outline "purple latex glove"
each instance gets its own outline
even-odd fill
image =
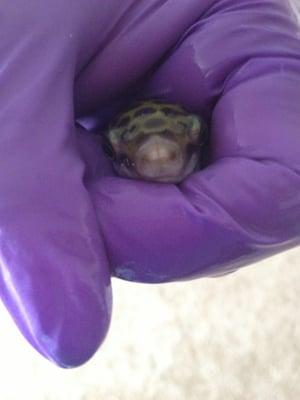
[[[104,339],[109,325],[111,310],[111,292],[109,268],[101,234],[92,202],[83,181],[85,166],[80,154],[75,129],[73,105],[73,87],[75,78],[108,38],[112,26],[127,7],[120,8],[121,1],[108,1],[100,6],[97,0],[60,1],[18,0],[2,0],[0,8],[1,37],[0,52],[0,171],[1,277],[0,282],[1,298],[24,335],[37,350],[50,360],[63,367],[70,367],[80,365],[92,356]]]
[[[211,1],[183,1],[179,7],[168,7],[168,2],[148,14],[130,16],[137,23],[126,30],[126,35],[116,34],[109,46],[79,78],[76,95],[78,110],[91,111],[98,105],[106,110],[114,103],[106,101],[105,95],[110,87],[116,94],[121,86],[123,93],[118,97],[125,100],[128,95],[121,83],[126,82],[130,89],[129,93],[142,97],[161,97],[184,104],[190,111],[207,117],[211,122],[211,140],[208,167],[192,175],[179,185],[142,182],[108,176],[93,180],[92,192],[113,275],[128,280],[143,282],[164,282],[208,276],[218,276],[300,244],[300,29],[292,9],[287,1],[273,0],[255,2],[251,0]],[[166,44],[164,58],[141,80],[141,72],[156,59],[158,47],[168,42],[171,34],[177,43],[170,49]],[[179,21],[190,20],[189,28],[180,32]]]
[[[45,1],[31,0],[26,1],[1,2],[1,28],[4,33],[0,49],[1,191],[1,297],[23,334],[40,353],[60,366],[69,367],[82,364],[96,351],[107,332],[111,309],[110,268],[113,275],[126,279],[147,282],[162,282],[224,273],[299,244],[300,230],[300,145],[299,128],[300,38],[296,20],[288,4],[281,0],[260,1],[246,0],[167,1],[147,0],[138,1],[112,0]],[[133,95],[148,97],[162,96],[169,101],[179,101],[193,112],[197,112],[212,120],[211,151],[208,168],[193,175],[180,185],[137,182],[116,177],[96,138],[76,128],[74,119],[101,110],[109,110]]]

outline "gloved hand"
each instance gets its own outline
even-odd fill
[[[81,365],[96,351],[107,332],[111,309],[110,273],[121,278],[145,282],[161,282],[222,274],[299,244],[300,238],[300,139],[298,133],[300,91],[299,29],[289,5],[281,0],[266,0],[259,3],[248,0],[165,1],[145,0],[140,1],[108,0],[100,3],[92,0],[38,2],[34,0],[9,2],[5,0],[1,5],[2,32],[0,81],[1,165],[0,183],[1,193],[0,222],[2,236],[1,247],[1,297],[23,334],[39,352],[62,367]],[[167,101],[178,101],[190,110],[211,119],[211,139],[208,166],[179,185],[138,182],[116,177],[96,138],[76,126],[74,119],[112,108],[134,95],[149,97],[163,96]]]
[[[190,176],[180,185],[149,183],[106,176],[94,184],[92,192],[113,275],[124,279],[141,282],[165,282],[209,276],[219,276],[299,244],[300,240],[300,108],[300,29],[289,2],[274,0],[255,2],[248,0],[190,2],[163,13],[163,9],[168,9],[168,2],[152,15],[126,33],[126,38],[133,41],[123,43],[118,36],[109,46],[114,62],[111,72],[109,58],[105,52],[79,80],[77,98],[84,110],[91,110],[94,104],[100,103],[105,111],[104,93],[112,86],[116,75],[124,81],[132,80],[132,73],[145,64],[145,60],[164,39],[170,29],[179,34],[175,45],[167,52],[162,60],[146,77],[130,87],[130,94],[146,98],[159,97],[184,104],[191,112],[206,116],[211,122],[211,142],[207,168]],[[199,3],[188,28],[180,33],[177,16],[182,22],[191,9]],[[152,43],[153,35],[147,30],[152,18],[156,18],[157,25],[151,27],[160,43]],[[98,71],[106,71],[104,79]],[[92,85],[95,92],[87,93]],[[119,98],[126,100],[126,93]]]

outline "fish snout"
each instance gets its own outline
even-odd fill
[[[177,143],[170,140],[159,137],[149,139],[139,148],[136,155],[136,169],[139,175],[147,179],[168,178],[173,178],[179,175],[184,165],[184,159],[181,148]]]

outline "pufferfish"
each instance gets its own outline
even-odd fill
[[[156,100],[146,100],[136,102],[128,109],[118,114],[109,125],[102,138],[102,148],[111,159],[115,170],[119,176],[124,177],[149,181],[171,183],[179,183],[200,166],[201,151],[207,135],[207,127],[202,118],[197,115],[187,112],[181,105],[168,103]]]

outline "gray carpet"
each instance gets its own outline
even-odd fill
[[[72,370],[61,370],[40,357],[27,344],[18,332],[4,309],[0,310],[1,339],[0,346],[0,400],[18,400],[22,398],[33,400],[191,400],[300,400],[300,247],[269,259],[219,279],[208,278],[196,281],[158,286],[132,284],[116,280],[113,281],[114,295],[114,312],[110,331],[104,345],[90,362],[80,368]]]

